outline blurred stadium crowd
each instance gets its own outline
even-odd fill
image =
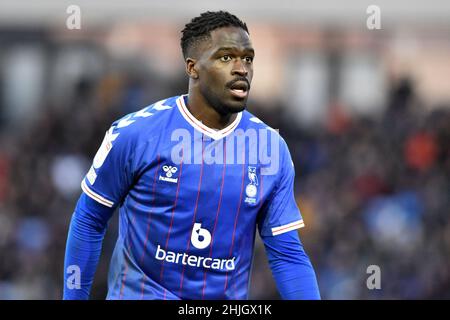
[[[248,109],[272,127],[278,129],[289,145],[296,169],[296,195],[306,226],[299,234],[315,267],[323,299],[417,299],[450,298],[450,195],[450,105],[432,109],[427,107],[415,89],[415,78],[396,78],[390,83],[383,113],[373,117],[347,114],[339,104],[330,105],[323,125],[304,127],[292,121],[292,111],[281,101],[271,108],[262,107],[257,100],[250,102]],[[115,119],[163,98],[187,92],[187,78],[161,79],[146,70],[135,71],[124,68],[93,77],[81,77],[57,101],[46,100],[25,125],[14,128],[3,119],[0,142],[0,299],[59,299],[61,295],[65,244],[70,218],[80,191],[80,183],[108,127]],[[253,271],[250,297],[256,299],[277,299],[278,295],[264,256],[264,249],[258,240]],[[117,231],[117,213],[110,222],[91,297],[102,300],[106,293],[106,274]],[[368,265],[378,265],[381,270],[381,290],[369,290],[366,285]]]
[[[270,114],[259,114],[261,118],[278,128],[290,147],[296,170],[296,198],[307,226],[300,231],[301,238],[315,266],[322,295],[326,299],[449,299],[450,273],[448,253],[450,249],[449,193],[450,187],[450,109],[446,108],[427,113],[414,90],[412,79],[400,79],[392,85],[385,113],[378,120],[361,117],[348,118],[337,110],[331,113],[324,128],[305,130],[292,126],[287,117],[280,116],[282,108]],[[367,290],[366,281],[369,275],[366,271],[369,265],[378,265],[381,271],[381,290]],[[252,292],[256,297],[265,296],[260,288]],[[259,113],[256,106],[254,112]]]

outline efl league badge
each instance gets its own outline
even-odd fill
[[[258,184],[258,180],[256,172],[256,167],[250,167],[249,165],[248,170],[248,177],[250,181],[250,182],[246,187],[246,195],[245,202],[252,205],[256,204],[257,188]]]

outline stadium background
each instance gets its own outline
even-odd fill
[[[315,267],[323,299],[450,299],[450,291],[450,2],[446,1],[291,1],[216,1],[137,1],[0,1],[0,299],[60,299],[62,289],[63,259],[69,221],[77,198],[81,191],[79,185],[110,123],[122,115],[134,111],[162,98],[186,92],[187,80],[179,47],[180,30],[189,19],[206,10],[226,9],[247,21],[256,52],[254,80],[249,110],[280,132],[290,147],[297,171],[295,193],[307,227],[301,230],[301,237]],[[250,297],[254,299],[277,299],[278,295],[265,259],[264,250],[258,239],[253,272]],[[117,231],[117,213],[110,222],[91,296],[95,299],[105,298],[107,269]],[[366,25],[368,5],[377,4],[381,10],[381,30],[369,30]],[[69,30],[66,26],[68,5],[79,5],[81,9],[81,30]],[[368,265],[378,265],[381,270],[381,290],[369,290],[366,285]]]

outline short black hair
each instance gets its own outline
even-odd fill
[[[210,38],[210,32],[218,28],[232,26],[241,28],[249,33],[248,29],[246,24],[234,15],[225,11],[217,11],[215,12],[207,11],[192,19],[181,32],[182,34],[181,41],[181,45],[183,56],[186,59],[188,52],[193,45],[200,41]]]

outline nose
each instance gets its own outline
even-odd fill
[[[236,62],[233,64],[232,75],[237,75],[245,77],[248,75],[248,71],[245,65],[245,63],[241,60],[243,59],[236,59]]]

